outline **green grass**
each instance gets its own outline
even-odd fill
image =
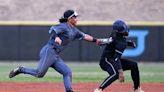
[[[8,62],[8,63],[1,62],[0,65],[0,81],[3,82],[18,82],[16,81],[23,82],[62,82],[63,80],[62,75],[61,75],[54,70],[50,68],[44,77],[45,78],[36,78],[29,75],[26,75],[22,74],[17,76],[13,78],[12,79],[8,78],[9,71],[20,65],[26,66],[28,67],[35,68],[37,64],[36,62],[32,62],[28,63],[28,61],[25,63],[20,63],[16,62],[12,63]],[[99,63],[65,63],[72,69],[73,73],[73,82],[102,82],[108,75],[107,73],[101,70],[98,64]],[[141,82],[147,82],[160,83],[164,83],[164,63],[139,63],[139,67],[140,71]],[[130,71],[125,71],[124,76],[125,74],[125,81],[127,82],[131,82],[132,80],[131,81]]]

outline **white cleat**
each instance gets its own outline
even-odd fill
[[[102,89],[97,88],[93,91],[96,92],[103,92]]]
[[[146,92],[144,91],[140,88],[136,89],[132,92]]]

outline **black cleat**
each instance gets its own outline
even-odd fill
[[[73,90],[67,90],[69,91],[65,91],[68,92],[73,92]]]
[[[9,78],[12,78],[21,73],[20,70],[22,67],[20,66],[18,67],[17,68],[12,70],[9,75]]]

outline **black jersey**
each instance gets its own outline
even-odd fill
[[[110,61],[112,62],[115,63],[115,67],[118,69],[122,69],[120,61],[120,59],[123,53],[127,46],[127,42],[126,38],[121,35],[122,34],[116,33],[112,33],[110,37],[112,37],[113,41],[109,44],[107,44],[105,48],[101,57],[102,59],[107,58],[109,62]]]

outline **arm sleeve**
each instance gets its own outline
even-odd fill
[[[136,46],[135,42],[131,41],[132,40],[127,40],[127,46],[129,46],[135,48]]]
[[[120,60],[123,53],[126,47],[126,46],[119,44],[117,44],[116,47],[113,61],[115,66],[117,70],[122,69],[121,62]]]
[[[80,40],[84,39],[85,35],[85,33],[84,33],[77,29],[77,30],[76,34],[75,39],[79,39]]]

